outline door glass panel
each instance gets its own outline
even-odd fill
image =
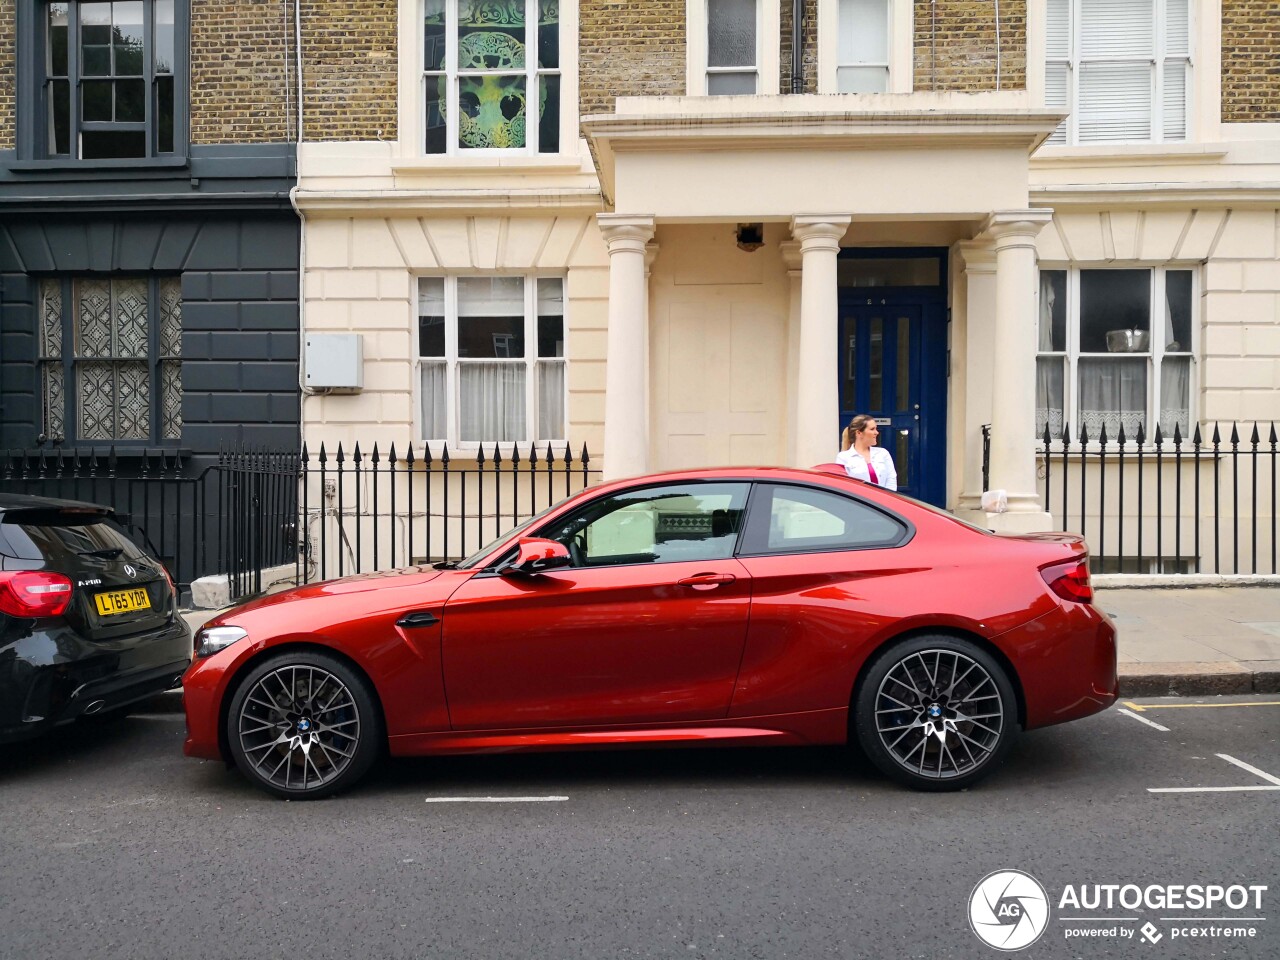
[[[909,467],[909,430],[899,428],[896,439],[895,468],[897,472],[897,480],[899,489],[907,488],[911,482],[911,477]]]
[[[884,364],[883,319],[879,317],[874,317],[870,319],[869,346],[869,406],[871,410],[880,410],[883,406],[883,368]]]
[[[898,333],[897,348],[897,364],[896,387],[897,397],[896,410],[901,411],[907,410],[910,404],[909,397],[910,378],[909,374],[910,364],[910,317],[900,316],[897,320]]]
[[[857,320],[853,317],[846,317],[844,321],[844,360],[841,393],[842,398],[841,403],[844,410],[852,410],[857,406],[856,391],[857,355],[856,351],[857,339]]]
[[[837,281],[839,287],[926,286],[935,287],[941,283],[941,260],[937,257],[918,257],[920,258],[840,259],[837,266]]]

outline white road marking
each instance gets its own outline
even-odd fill
[[[1169,732],[1169,728],[1161,725],[1127,709],[1119,708],[1117,712],[1130,717],[1146,725],[1163,732]]]
[[[1228,755],[1219,753],[1217,756],[1235,765],[1276,786],[1280,786],[1280,779],[1261,770],[1249,764]]]
[[[512,797],[431,797],[425,798],[424,802],[431,803],[511,803],[534,802],[550,802],[567,801],[569,796],[514,796]]]
[[[1238,787],[1199,787],[1177,788],[1148,788],[1148,792],[1157,793],[1197,793],[1220,792],[1259,792],[1280,791],[1280,786],[1240,786]]]

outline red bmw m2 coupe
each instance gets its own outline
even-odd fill
[[[196,659],[184,677],[188,756],[231,760],[254,784],[283,798],[322,797],[356,784],[386,747],[393,756],[607,746],[858,744],[887,776],[919,790],[950,790],[969,786],[998,766],[1017,732],[1080,718],[1107,708],[1117,697],[1115,632],[1109,618],[1092,606],[1086,544],[1070,534],[996,535],[887,490],[823,470],[725,468],[674,472],[602,484],[562,501],[461,562],[330,580],[259,599],[219,615],[196,635]]]

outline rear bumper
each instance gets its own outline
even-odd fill
[[[1115,627],[1106,614],[1087,604],[1063,602],[1053,611],[998,638],[996,642],[1010,658],[1017,670],[1025,698],[1027,730],[1074,720],[1100,712],[1111,706],[1118,698]]]
[[[63,624],[52,621],[11,620],[0,640],[0,742],[23,740],[88,714],[110,711],[150,697],[175,686],[191,657],[191,633],[181,616],[159,629],[125,638],[99,642],[87,641]]]

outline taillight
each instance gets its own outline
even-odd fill
[[[1087,559],[1078,558],[1065,562],[1051,565],[1041,569],[1042,576],[1049,588],[1058,596],[1069,601],[1081,603],[1091,603],[1093,596],[1089,575]]]
[[[61,574],[41,571],[0,572],[0,612],[19,617],[60,617],[66,610],[72,594],[72,584],[69,578]]]
[[[160,568],[169,587],[171,594],[176,600],[177,596],[177,591],[175,583],[166,566],[162,563],[160,564]]]

